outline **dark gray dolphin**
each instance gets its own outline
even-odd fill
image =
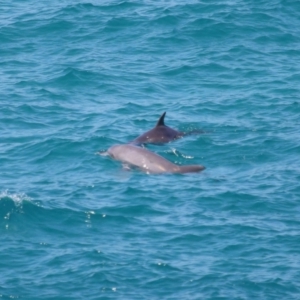
[[[196,130],[186,133],[178,131],[169,127],[165,125],[164,120],[166,113],[165,111],[160,117],[155,127],[141,135],[129,143],[137,144],[138,145],[150,143],[155,144],[162,144],[167,143],[180,138],[186,135],[195,133],[196,134],[203,133],[203,131]]]
[[[205,169],[205,167],[200,165],[188,165],[182,166],[176,165],[167,160],[161,156],[150,151],[144,148],[131,144],[126,144],[122,145],[115,145],[109,148],[106,153],[111,157],[122,162],[139,168],[143,171],[147,173],[161,174],[162,173],[184,173],[199,172]]]

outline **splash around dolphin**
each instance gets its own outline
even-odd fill
[[[174,164],[161,156],[144,148],[138,146],[133,144],[124,144],[120,145],[115,145],[109,148],[103,155],[108,155],[112,158],[120,161],[131,166],[137,167],[143,171],[149,174],[179,173],[192,173],[199,172],[205,169],[205,167],[201,165],[185,165],[181,166]]]
[[[203,131],[197,130],[192,131],[185,133],[186,132],[181,132],[171,128],[166,125],[165,124],[164,120],[166,113],[165,111],[160,117],[157,122],[155,126],[155,127],[141,135],[132,141],[130,143],[138,145],[151,143],[152,144],[161,144],[168,143],[172,141],[180,138],[187,135],[192,134],[198,134],[203,133]]]

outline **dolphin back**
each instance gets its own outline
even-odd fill
[[[107,152],[112,158],[120,161],[127,164],[138,167],[144,171],[148,173],[157,173],[155,174],[164,173],[191,173],[199,172],[205,169],[205,167],[198,165],[189,165],[181,166],[174,164],[163,157],[159,155],[144,148],[137,146],[133,144],[125,144],[121,145],[115,145],[109,148]]]
[[[200,165],[186,165],[182,166],[178,166],[178,173],[195,173],[203,171],[205,168],[204,166]]]

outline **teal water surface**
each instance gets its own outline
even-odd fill
[[[280,0],[262,1],[82,1],[27,1],[9,1],[0,5],[0,281],[0,299],[273,299],[300,299],[300,153],[299,130],[300,100],[300,2]],[[162,146],[148,145],[149,149],[177,164],[203,164],[207,169],[200,174],[148,175],[137,170],[127,171],[117,162],[97,154],[115,144],[128,142],[153,127],[159,116],[167,110],[166,124],[183,131],[203,129],[205,134],[189,136]]]

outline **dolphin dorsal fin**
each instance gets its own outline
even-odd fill
[[[166,114],[166,112],[164,112],[160,117],[158,121],[157,122],[156,127],[159,126],[165,126],[164,122],[164,118]]]

